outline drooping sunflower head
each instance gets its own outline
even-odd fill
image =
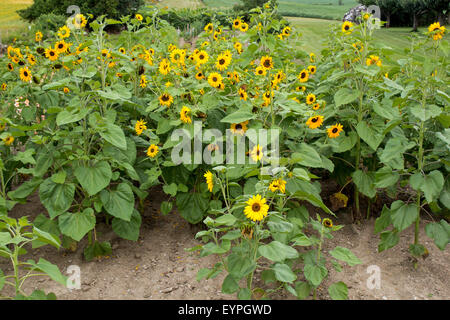
[[[205,26],[204,31],[206,31],[208,33],[212,33],[213,31],[213,24],[211,23],[209,23]]]
[[[183,106],[180,112],[180,120],[185,123],[192,123],[192,120],[190,116],[191,110],[191,109],[185,106]]]
[[[211,193],[213,190],[214,184],[213,173],[212,173],[208,170],[204,175],[208,188],[208,189]]]
[[[11,145],[14,141],[14,137],[10,135],[4,138],[3,139],[4,144],[7,146]]]
[[[141,135],[143,131],[147,129],[146,124],[146,122],[142,119],[138,120],[137,119],[135,126],[135,131],[137,135]]]
[[[246,121],[239,123],[231,124],[230,129],[230,131],[234,134],[238,134],[243,136],[247,130],[247,127],[248,121]]]
[[[316,115],[309,118],[306,123],[310,129],[315,129],[321,126],[323,122],[324,118],[324,117],[320,115]]]
[[[245,214],[247,218],[253,221],[261,221],[267,216],[269,208],[269,205],[266,204],[266,199],[262,198],[260,194],[256,194],[258,195],[254,196],[247,201],[247,205],[244,210],[244,214]]]
[[[43,36],[42,32],[38,31],[35,33],[35,41],[38,42],[42,40]]]
[[[238,92],[240,97],[240,100],[242,100],[246,101],[248,97],[248,95],[246,91],[242,88],[239,88]]]
[[[151,144],[147,150],[147,156],[148,156],[151,158],[157,157],[155,156],[157,155],[159,151],[159,147],[154,144]]]
[[[329,138],[337,138],[343,130],[343,126],[341,124],[337,123],[336,124],[332,126],[327,129],[327,133]]]
[[[168,107],[172,104],[173,100],[173,98],[170,94],[166,93],[164,93],[159,97],[159,101],[161,105],[166,105]]]

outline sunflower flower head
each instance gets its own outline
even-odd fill
[[[137,119],[135,126],[135,131],[138,136],[142,134],[143,131],[147,129],[146,124],[146,122],[142,119],[138,120]]]
[[[213,191],[214,183],[213,174],[212,172],[208,170],[204,175],[208,188],[208,189],[211,193]]]
[[[244,209],[244,213],[248,219],[249,219],[256,222],[262,220],[267,216],[269,208],[269,205],[266,204],[266,199],[262,198],[260,194],[257,194],[251,198],[247,201],[247,205]]]

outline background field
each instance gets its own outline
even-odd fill
[[[32,4],[33,0],[0,0],[0,41],[9,38],[20,30],[24,30],[28,24],[22,20],[20,18],[15,11],[18,10],[23,9]]]
[[[350,8],[356,5],[356,0],[343,0],[343,6],[338,6],[338,0],[279,0],[280,5],[279,10],[295,28],[297,30],[302,33],[303,44],[302,48],[306,51],[319,54],[324,44],[318,39],[325,39],[329,29],[333,25],[338,24],[344,14]],[[31,4],[34,0],[0,0],[0,40],[6,41],[11,39],[17,34],[26,32],[28,23],[20,19],[15,10],[23,9]],[[376,31],[376,37],[379,42],[391,47],[397,51],[396,55],[400,56],[403,54],[403,50],[409,46],[409,42],[408,37],[410,28],[390,28]],[[230,8],[241,1],[237,0],[163,0],[157,3],[159,7],[180,8],[196,8],[200,7],[221,8]],[[419,31],[425,30],[422,27]],[[146,3],[151,4],[151,0]]]
[[[281,14],[287,16],[306,17],[341,20],[343,16],[348,10],[348,9],[353,7],[357,4],[357,0],[343,0],[343,6],[338,6],[338,0],[279,0],[279,10]],[[230,8],[241,1],[238,0],[202,0],[207,6],[217,8]]]

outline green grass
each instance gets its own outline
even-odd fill
[[[31,0],[0,0],[0,40],[5,41],[14,37],[20,32],[25,31],[28,23],[24,21],[20,18],[16,12],[18,10],[23,9],[31,5],[33,1]]]
[[[343,0],[343,6],[338,6],[338,0],[279,0],[279,11],[282,15],[289,16],[306,17],[328,19],[341,20],[345,13],[351,8],[357,5],[356,0]],[[230,8],[239,3],[239,0],[202,0],[208,7],[217,8]]]

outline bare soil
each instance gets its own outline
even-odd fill
[[[24,286],[27,293],[37,289],[55,293],[59,299],[89,300],[104,299],[189,299],[205,300],[234,299],[235,296],[221,294],[221,285],[226,274],[221,274],[213,279],[196,282],[196,273],[200,268],[211,267],[218,261],[216,256],[199,257],[197,252],[188,252],[184,250],[200,244],[194,237],[201,227],[191,225],[182,219],[175,210],[165,217],[159,212],[160,202],[166,198],[162,192],[156,191],[151,194],[143,216],[140,239],[136,242],[121,239],[115,235],[110,226],[99,224],[97,228],[98,240],[111,242],[113,250],[112,256],[87,263],[83,257],[83,248],[87,243],[82,240],[77,251],[73,252],[63,249],[57,250],[49,246],[29,251],[25,259],[42,257],[57,265],[64,274],[70,265],[78,265],[81,270],[81,290],[68,289],[48,278],[29,278]],[[380,236],[373,233],[374,220],[364,221],[360,225],[352,224],[350,215],[342,212],[335,223],[345,225],[324,247],[324,254],[338,245],[349,248],[361,259],[362,264],[354,267],[344,266],[342,272],[336,272],[331,266],[329,276],[318,291],[318,299],[329,299],[327,289],[330,284],[343,280],[349,287],[349,298],[357,300],[380,299],[450,299],[450,250],[440,251],[425,234],[424,229],[425,222],[421,224],[420,235],[421,241],[429,250],[429,258],[419,262],[419,268],[415,270],[409,256],[408,247],[413,237],[413,229],[408,229],[402,233],[400,243],[395,247],[381,253],[376,252]],[[26,205],[17,205],[10,215],[16,217],[28,215],[32,221],[38,213],[45,213],[45,208],[40,204],[38,194],[33,194]],[[367,273],[367,268],[372,265],[379,266],[381,273],[381,289],[368,289],[367,280],[371,274]],[[13,270],[8,261],[1,259],[0,268],[8,274]],[[278,299],[296,299],[292,295],[281,293],[271,298]]]

